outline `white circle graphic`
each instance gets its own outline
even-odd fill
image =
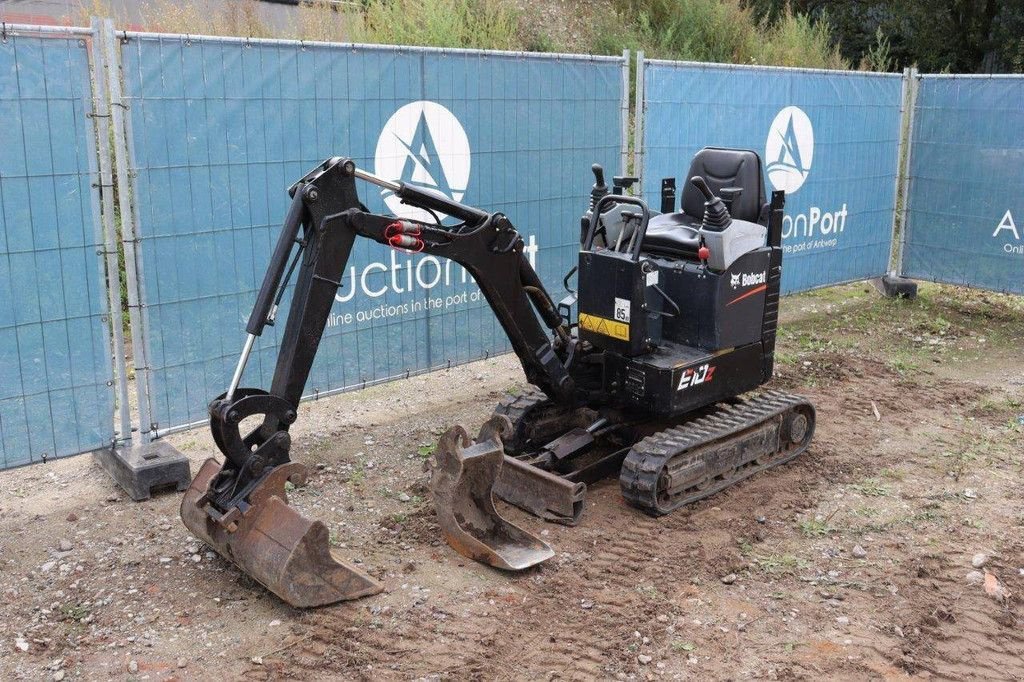
[[[394,182],[404,182],[435,190],[456,201],[461,201],[468,185],[471,163],[471,150],[466,132],[454,114],[442,105],[431,101],[416,101],[402,106],[388,119],[377,141],[374,162],[376,175]],[[433,216],[426,211],[403,204],[399,198],[386,189],[381,195],[389,209],[395,216],[433,222]]]
[[[765,146],[765,156],[768,178],[775,189],[784,191],[788,194],[794,193],[804,184],[812,165],[814,149],[814,133],[810,119],[803,110],[795,106],[787,106],[778,113],[771,124]]]

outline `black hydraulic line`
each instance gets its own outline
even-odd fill
[[[304,193],[300,190],[295,192],[280,235],[263,280],[246,327],[248,333],[259,337],[266,325],[291,252],[305,217]]]
[[[305,246],[305,242],[299,242],[299,248],[295,253],[278,289],[277,295],[274,301],[274,305],[268,318],[268,324],[273,324],[272,316],[280,304],[291,278],[300,259]]]

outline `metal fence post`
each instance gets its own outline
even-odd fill
[[[633,142],[633,174],[640,178],[637,188],[637,195],[643,197],[644,176],[642,167],[644,154],[643,145],[644,119],[644,54],[643,50],[637,50],[636,57],[635,104],[635,118]]]
[[[894,200],[891,229],[889,258],[888,263],[890,273],[895,274],[896,245],[901,226],[899,218],[902,205],[905,200],[904,192],[904,156],[906,147],[908,110],[907,103],[909,95],[909,68],[904,68],[901,83],[900,106],[899,116],[900,120],[896,162]]]
[[[107,72],[108,94],[110,98],[111,119],[113,130],[118,199],[122,224],[122,241],[125,257],[128,305],[133,344],[133,360],[138,401],[140,438],[143,445],[152,441],[152,430],[149,379],[149,364],[145,336],[146,330],[142,318],[139,291],[136,208],[133,202],[133,187],[130,177],[131,162],[127,146],[125,119],[126,108],[122,96],[120,56],[112,20],[102,20],[101,35]]]
[[[907,239],[908,226],[907,219],[912,183],[911,168],[913,149],[914,128],[920,79],[920,75],[916,67],[910,67],[907,71],[906,81],[907,95],[906,101],[907,113],[907,121],[905,137],[905,151],[902,171],[899,178],[900,186],[897,196],[902,192],[902,203],[900,207],[898,239],[894,239],[895,259],[895,271],[899,276],[904,276],[904,249]]]
[[[120,296],[121,285],[118,261],[112,172],[110,153],[110,111],[106,78],[106,63],[103,51],[100,47],[102,28],[100,19],[92,18],[91,25],[93,44],[92,56],[94,117],[100,175],[100,196],[108,296],[117,388],[119,431],[120,441],[130,441],[132,432],[123,330],[123,319]]]
[[[629,122],[630,116],[629,112],[630,56],[630,50],[624,49],[622,55],[623,62],[622,67],[622,91],[621,114],[621,150],[620,173],[623,175],[629,175],[628,162],[629,164]]]

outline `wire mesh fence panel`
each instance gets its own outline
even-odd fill
[[[8,27],[0,44],[0,465],[5,468],[110,446],[114,437],[114,387],[100,217],[88,54],[85,29],[22,31]]]
[[[623,59],[332,45],[128,33],[121,50],[135,180],[145,329],[149,353],[150,401],[159,432],[204,419],[207,401],[226,390],[244,337],[244,327],[289,202],[286,188],[324,158],[344,155],[377,175],[430,187],[471,205],[507,214],[519,230],[543,280],[557,297],[563,275],[576,261],[580,216],[585,209],[594,161],[617,171],[622,143]],[[368,240],[356,241],[306,391],[315,396],[508,351],[508,341],[469,274],[451,262],[390,250]],[[285,316],[263,334],[248,365],[242,385],[269,387]],[[371,185],[360,184],[360,198],[372,212],[409,214],[409,208]]]
[[[785,190],[783,293],[787,293],[880,275],[887,270],[891,244],[902,103],[901,75],[658,61],[646,59],[643,70],[644,118],[641,149],[644,196],[653,207],[659,206],[660,179],[675,177],[680,195],[693,154],[705,146],[734,147],[755,150],[764,163],[766,191]]]
[[[1024,109],[1024,76],[997,77],[929,75],[919,77],[911,150],[907,218],[903,244],[902,273],[911,277],[1014,293],[1024,294]]]

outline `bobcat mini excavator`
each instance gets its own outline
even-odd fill
[[[356,237],[365,237],[394,248],[446,257],[467,268],[497,317],[535,390],[501,402],[473,440],[460,425],[443,434],[433,457],[431,487],[442,531],[450,545],[465,556],[508,570],[520,570],[552,556],[551,547],[498,515],[492,494],[548,520],[573,525],[579,521],[587,484],[617,472],[626,502],[655,517],[712,494],[752,474],[789,461],[807,448],[814,429],[815,410],[806,399],[772,391],[741,397],[772,377],[781,272],[782,192],[765,201],[760,158],[752,151],[708,148],[696,154],[676,212],[674,178],[662,182],[662,213],[653,215],[643,200],[622,193],[633,178],[617,178],[610,192],[597,165],[590,208],[582,219],[576,291],[555,305],[524,253],[524,241],[506,216],[461,204],[429,189],[377,177],[344,158],[330,158],[290,187],[291,205],[247,325],[248,337],[227,391],[209,404],[210,426],[225,463],[207,460],[184,496],[180,515],[192,532],[292,606],[306,607],[369,595],[383,588],[373,577],[332,555],[326,525],[307,519],[286,504],[285,482],[302,482],[306,469],[289,458],[289,431]],[[275,321],[281,297],[297,267],[297,277],[270,391],[238,386],[256,338]],[[410,205],[460,221],[451,225],[371,214],[358,198],[356,180],[377,185]],[[262,422],[245,434],[241,423],[251,416]]]

